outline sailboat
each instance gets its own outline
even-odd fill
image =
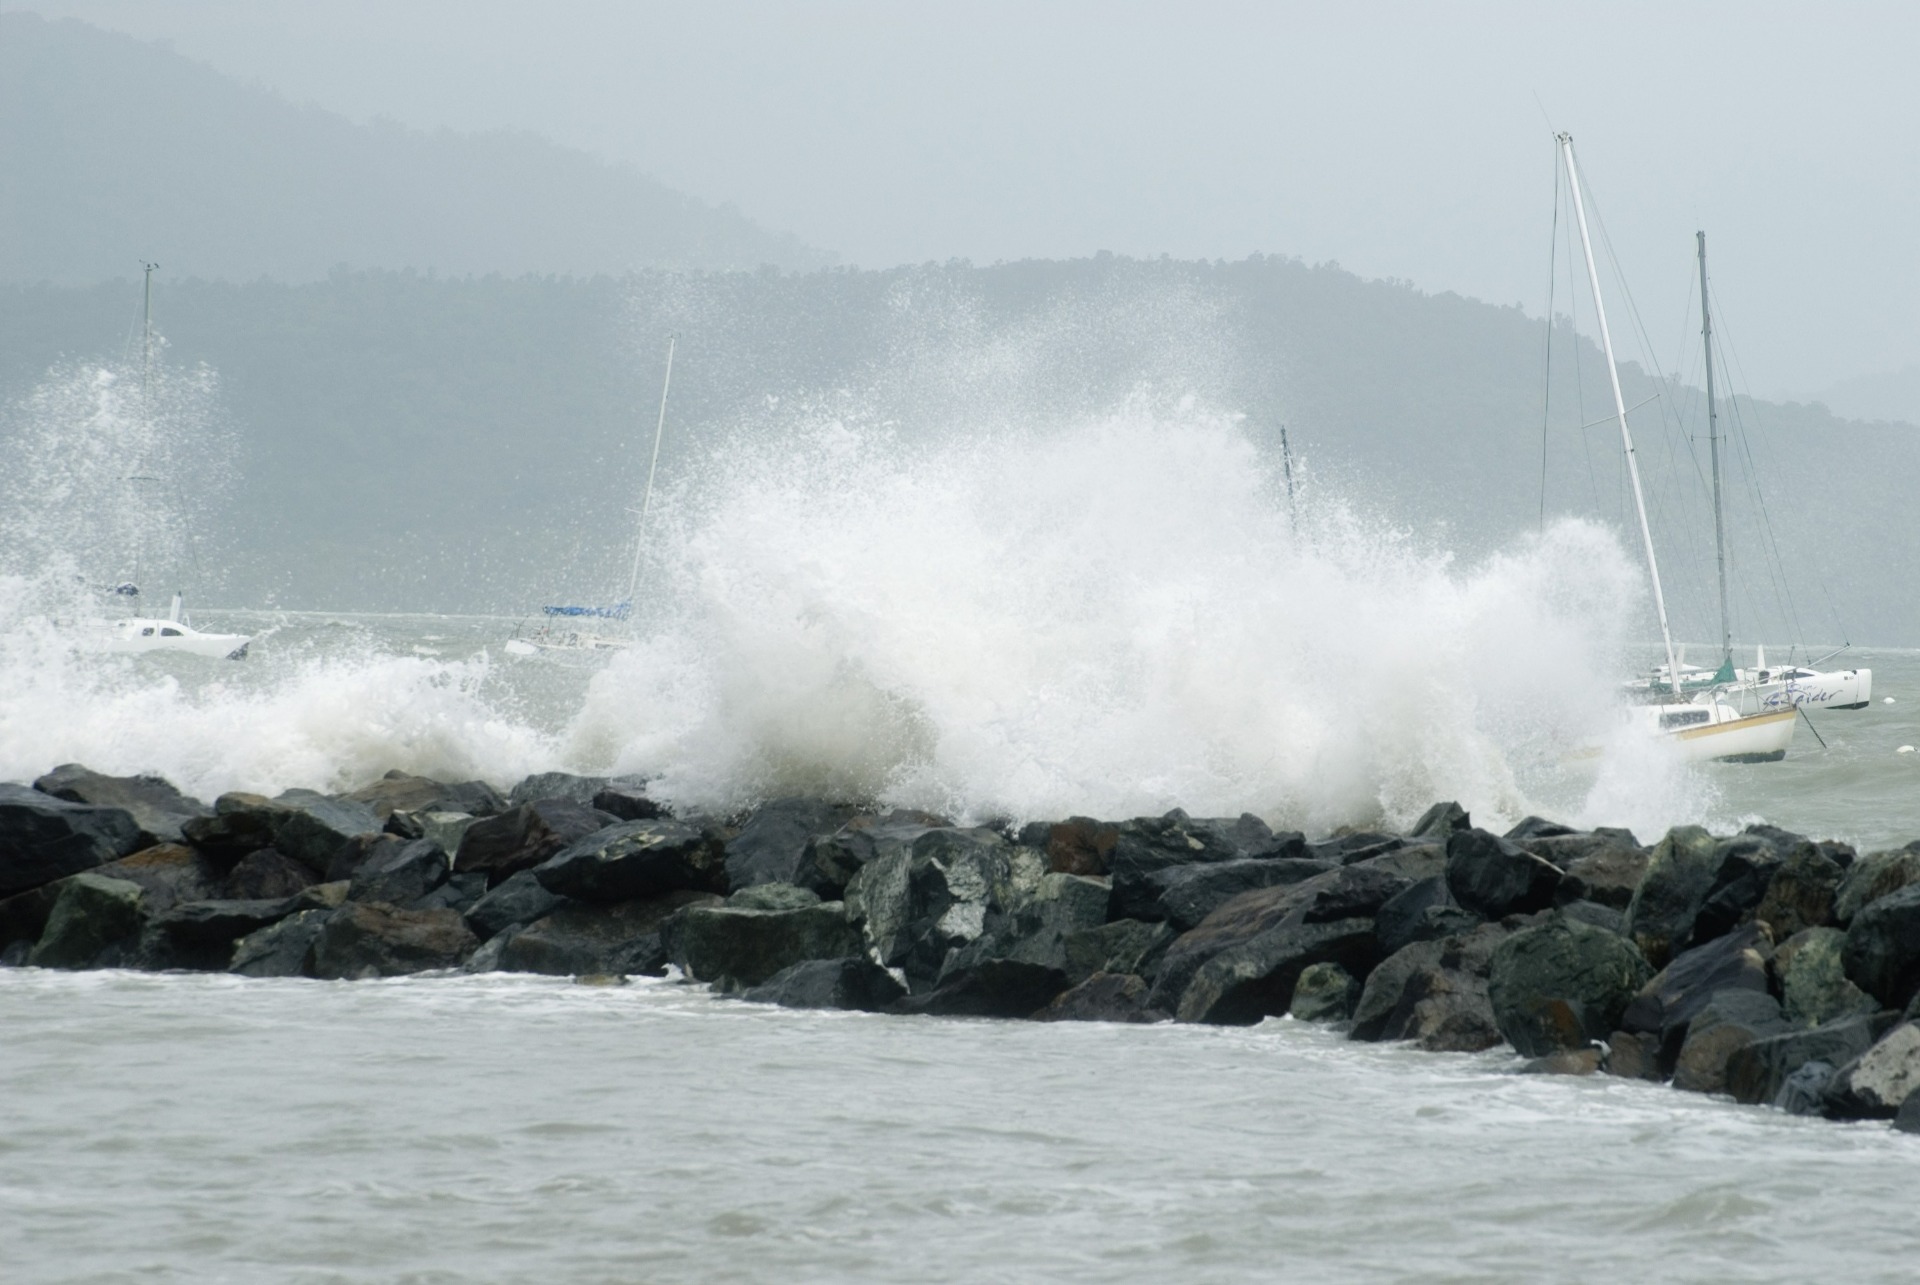
[[[141,654],[157,652],[183,653],[235,660],[246,658],[252,638],[246,635],[202,631],[193,627],[183,609],[183,594],[175,591],[166,617],[139,615],[85,622],[77,632],[77,644],[85,650],[121,654]],[[142,354],[141,415],[148,415],[148,389],[151,373],[152,331],[151,322],[152,278],[158,264],[144,263]],[[109,595],[124,602],[137,600],[141,591],[132,580],[115,585]],[[128,480],[150,481],[155,479],[136,476]]]
[[[1872,669],[1863,668],[1825,671],[1802,665],[1768,666],[1764,646],[1757,646],[1753,668],[1735,668],[1726,573],[1726,547],[1712,335],[1712,321],[1706,260],[1706,232],[1696,231],[1702,325],[1720,618],[1720,663],[1714,670],[1685,665],[1683,651],[1677,671],[1655,668],[1647,678],[1626,684],[1631,693],[1656,699],[1678,679],[1678,690],[1685,695],[1721,689],[1738,692],[1744,701],[1765,709],[1817,708],[1858,710],[1871,703]]]
[[[1566,167],[1616,412],[1666,660],[1665,677],[1669,690],[1654,703],[1638,707],[1634,714],[1644,731],[1690,762],[1715,761],[1756,762],[1782,760],[1791,741],[1798,712],[1794,706],[1768,709],[1740,698],[1744,695],[1733,687],[1715,687],[1688,698],[1681,685],[1681,670],[1672,636],[1614,349],[1612,345],[1570,133],[1556,134]]]
[[[544,653],[605,653],[631,648],[634,639],[628,634],[603,633],[587,624],[573,624],[568,622],[606,620],[626,622],[633,610],[644,551],[644,535],[664,429],[677,337],[670,335],[655,437],[641,506],[636,512],[635,548],[626,598],[609,606],[579,605],[545,605],[541,610],[546,619],[539,629],[523,637],[517,635],[502,644],[506,653],[523,657]]]

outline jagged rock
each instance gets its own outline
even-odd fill
[[[1920,991],[1920,885],[1909,885],[1869,903],[1853,916],[1846,933],[1842,956],[1847,976],[1886,1008],[1900,1010]]]
[[[1773,972],[1778,980],[1784,1016],[1792,1024],[1806,1027],[1819,1026],[1843,1017],[1880,1012],[1882,1005],[1848,979],[1843,960],[1845,933],[1833,928],[1817,927],[1804,930],[1781,944],[1772,959]]]
[[[1408,831],[1408,838],[1446,842],[1453,832],[1467,830],[1471,825],[1470,814],[1456,802],[1449,801],[1436,803],[1429,807]]]
[[[52,908],[46,928],[26,960],[31,966],[64,969],[82,969],[95,966],[103,954],[132,940],[139,933],[142,920],[140,886],[130,881],[84,872],[67,878]]]
[[[1259,818],[1247,813],[1236,819],[1194,819],[1177,809],[1159,818],[1138,818],[1120,825],[1109,864],[1112,884],[1109,918],[1159,919],[1168,917],[1161,900],[1167,889],[1166,872],[1201,864],[1234,862],[1254,858],[1299,861],[1308,857],[1305,839],[1297,833],[1274,834]],[[1276,867],[1266,873],[1286,874],[1293,867]]]
[[[487,892],[485,876],[477,873],[451,874],[446,880],[418,898],[403,904],[412,909],[446,908],[454,910],[464,916]]]
[[[1632,943],[1617,935],[1561,916],[1544,924],[1517,932],[1494,948],[1489,967],[1488,991],[1499,1032],[1524,1056],[1542,1056],[1560,1050],[1584,1048],[1620,1028],[1622,1012],[1653,972]]]
[[[1457,829],[1446,840],[1446,884],[1457,905],[1491,920],[1550,908],[1563,875],[1556,866],[1529,853],[1516,844],[1475,828]]]
[[[182,903],[150,918],[141,934],[137,956],[140,966],[152,970],[181,969],[201,971],[224,971],[230,967],[236,941],[286,917],[292,911],[288,899],[216,900]]]
[[[506,810],[507,804],[493,787],[479,780],[448,784],[395,769],[387,772],[379,780],[340,796],[343,800],[366,805],[383,823],[395,812],[413,813],[442,812],[462,813],[476,816],[490,816]]]
[[[1646,871],[1627,909],[1627,933],[1653,968],[1665,967],[1690,931],[1695,918],[1713,884],[1717,869],[1714,838],[1698,826],[1674,827],[1653,849]]]
[[[288,900],[289,914],[302,912],[311,909],[336,909],[346,902],[350,883],[345,880],[311,885]]]
[[[473,932],[482,940],[487,940],[510,928],[529,924],[572,902],[547,890],[531,871],[521,871],[494,887],[465,911],[464,916]]]
[[[801,884],[809,848],[815,840],[832,835],[855,818],[858,810],[849,805],[827,803],[808,799],[781,799],[762,806],[726,844],[726,866],[729,885],[736,890],[764,883]]]
[[[1067,989],[1065,974],[1058,969],[1007,959],[991,959],[943,980],[942,985],[927,993],[909,996],[890,1005],[889,1012],[908,1015],[967,1017],[1026,1018],[1036,1014]]]
[[[714,833],[674,819],[618,823],[577,840],[534,869],[535,877],[551,892],[589,902],[609,903],[685,890],[723,894],[728,891],[723,845]]]
[[[0,783],[0,897],[8,897],[93,868],[138,850],[142,845],[142,829],[125,809],[78,804],[23,786]]]
[[[1602,1051],[1594,1046],[1575,1050],[1564,1050],[1528,1060],[1521,1068],[1523,1074],[1536,1074],[1584,1076],[1599,1073],[1603,1060]]]
[[[1731,989],[1718,992],[1693,1017],[1675,1063],[1673,1081],[1675,1088],[1704,1093],[1720,1093],[1727,1090],[1726,1076],[1729,1060],[1741,1049],[1757,1041],[1791,1031],[1780,1014],[1778,1002],[1765,990]]]
[[[648,796],[641,785],[615,785],[597,792],[590,801],[593,807],[625,821],[649,820],[672,816],[672,812],[664,805]]]
[[[1414,942],[1435,940],[1469,930],[1481,921],[1481,917],[1456,904],[1443,876],[1433,876],[1416,882],[1383,904],[1376,916],[1376,931],[1384,954],[1390,956]]]
[[[476,955],[471,971],[523,972],[555,976],[659,972],[667,961],[658,939],[665,922],[679,911],[717,905],[718,899],[713,894],[682,890],[610,906],[569,903],[525,926],[503,931],[493,940],[501,942],[483,963]]]
[[[822,904],[821,897],[809,889],[783,883],[762,883],[736,891],[727,898],[726,904],[738,909],[777,911],[801,909]]]
[[[1666,1072],[1663,1066],[1659,1037],[1653,1034],[1616,1031],[1607,1039],[1607,1054],[1602,1068],[1609,1074],[1623,1078],[1657,1081],[1664,1079]]]
[[[1909,1094],[1896,1113],[1892,1127],[1897,1131],[1905,1133],[1920,1133],[1920,1088]]]
[[[946,824],[942,819],[920,812],[896,811],[881,817],[858,816],[830,835],[816,838],[807,845],[796,884],[810,888],[824,899],[842,899],[860,871],[880,858],[908,853],[921,836]]]
[[[348,893],[349,900],[403,906],[417,901],[446,883],[451,871],[447,854],[431,840],[419,839],[395,849],[385,849],[362,864],[353,874]]]
[[[1783,864],[1785,856],[1765,834],[1746,833],[1716,842],[1714,853],[1715,875],[1688,931],[1675,942],[1675,951],[1689,949],[1723,936],[1737,926],[1751,920],[1774,877]]]
[[[1736,989],[1765,993],[1769,990],[1768,962],[1772,947],[1762,926],[1754,924],[1679,955],[1635,994],[1618,1022],[1623,1030],[1655,1036],[1662,1075],[1670,1074],[1694,1017],[1718,994]]]
[[[676,917],[662,934],[668,957],[691,979],[750,987],[758,986],[789,966],[805,960],[836,959],[864,954],[864,944],[857,928],[848,921],[844,903],[833,902],[792,910],[749,910],[726,905],[691,908]]]
[[[321,979],[352,979],[391,976],[458,967],[480,945],[457,912],[449,910],[411,910],[349,902],[328,916],[313,946],[312,974]]]
[[[1900,849],[1872,853],[1859,858],[1847,867],[1835,894],[1833,914],[1835,924],[1847,926],[1866,905],[1920,882],[1920,839]]]
[[[1150,985],[1138,975],[1097,972],[1058,996],[1032,1016],[1038,1021],[1097,1021],[1123,1023],[1148,1023],[1168,1020],[1168,1015],[1149,1007]]]
[[[1105,880],[1048,872],[1029,890],[1014,890],[1005,910],[990,903],[981,935],[949,952],[938,974],[939,979],[990,958],[1002,958],[1043,965],[1070,975],[1066,945],[1074,935],[1103,927],[1109,890]]]
[[[1565,905],[1580,901],[1588,901],[1625,912],[1651,861],[1651,853],[1633,842],[1630,832],[1599,830],[1587,835],[1534,841],[1523,845],[1536,856],[1560,866],[1565,874],[1555,894],[1556,904]]]
[[[1355,975],[1366,975],[1379,959],[1379,948],[1371,916],[1316,922],[1299,913],[1284,923],[1208,959],[1180,992],[1175,1014],[1179,1021],[1224,1025],[1250,1024],[1288,1012],[1299,975],[1310,964],[1336,962]]]
[[[806,960],[790,965],[761,984],[747,990],[739,997],[746,1001],[806,1009],[830,1009],[879,1012],[903,998],[907,991],[891,974],[864,955],[843,958]]]
[[[1884,1118],[1894,1116],[1905,1102],[1920,1086],[1920,1028],[1911,1023],[1900,1023],[1885,1034],[1870,1049],[1835,1073],[1825,1096],[1827,1112],[1839,1118]]]
[[[272,799],[240,792],[226,793],[215,800],[214,816],[197,818],[183,824],[182,831],[187,840],[217,859],[231,863],[260,848],[271,847],[309,867],[315,874],[324,877],[338,852],[355,836],[379,834],[383,825],[365,804],[334,799],[310,790],[288,790]]]
[[[416,840],[399,834],[399,827],[391,827],[381,833],[355,836],[339,849],[331,860],[323,878],[328,882],[350,881],[361,866],[389,858]]]
[[[1510,933],[1498,925],[1482,925],[1462,934],[1408,945],[1380,963],[1367,978],[1354,1012],[1350,1038],[1367,1041],[1412,1040],[1428,1051],[1477,1051],[1496,1046],[1502,1040],[1486,985],[1493,951]]]
[[[931,829],[921,832],[907,849],[893,851],[863,866],[847,889],[848,916],[859,925],[882,965],[904,969],[912,985],[922,989],[940,974],[949,952],[978,938],[985,929],[989,910],[1011,904],[1014,890],[1012,848],[1001,836],[990,830]]]
[[[1243,894],[1225,903],[1198,926],[1176,939],[1167,949],[1155,975],[1153,1003],[1155,1007],[1180,1013],[1184,992],[1205,965],[1216,956],[1251,941],[1291,919],[1300,923],[1321,924],[1343,919],[1365,917],[1370,924],[1383,905],[1414,882],[1384,865],[1401,855],[1394,853],[1352,866],[1342,866],[1298,884],[1278,886]],[[1361,976],[1378,956],[1377,939],[1368,957],[1330,957]],[[1300,966],[1323,961],[1311,957],[1300,961]]]
[[[1811,1115],[1823,1113],[1825,1109],[1825,1097],[1836,1069],[1827,1062],[1815,1060],[1803,1064],[1787,1076],[1771,1105],[1790,1115]]]
[[[453,811],[423,811],[417,812],[395,811],[386,818],[385,833],[410,841],[427,838],[449,853],[457,852],[466,832],[479,818],[472,814]]]
[[[1808,1062],[1824,1062],[1830,1068],[1847,1064],[1864,1054],[1893,1020],[1890,1014],[1883,1022],[1872,1016],[1854,1016],[1817,1027],[1760,1038],[1735,1050],[1727,1059],[1724,1080],[1726,1089],[1736,1101],[1749,1104],[1773,1104],[1781,1095],[1789,1077]]]
[[[255,978],[311,977],[315,944],[331,912],[325,908],[301,911],[238,939],[233,945],[228,971]]]
[[[507,801],[507,810],[515,809],[536,801],[562,799],[584,806],[590,806],[594,796],[616,783],[612,778],[578,775],[555,771],[530,775],[511,788]],[[639,778],[620,778],[620,784],[644,787],[644,781]]]
[[[1349,972],[1338,964],[1330,962],[1310,965],[1303,969],[1296,983],[1289,1011],[1297,1020],[1323,1022],[1344,1022],[1350,1017],[1360,992],[1360,985]]]
[[[1068,977],[1076,986],[1096,973],[1135,975],[1151,980],[1160,956],[1177,935],[1168,924],[1131,920],[1119,920],[1068,934],[1063,943],[1063,956]]]
[[[1121,831],[1118,824],[1077,816],[1062,822],[1033,824],[1022,829],[1020,843],[1045,852],[1050,872],[1091,877],[1108,877],[1111,872],[1111,860]]]
[[[487,875],[490,886],[496,887],[515,874],[540,866],[569,846],[619,823],[616,818],[585,805],[563,798],[543,798],[520,804],[497,816],[479,820],[465,830],[454,856],[453,869],[458,872],[480,872]]]
[[[65,881],[61,880],[0,900],[0,952],[15,951],[21,955],[19,962],[23,964],[27,954],[43,933]]]
[[[179,844],[164,844],[142,850],[95,868],[92,873],[133,882],[143,889],[142,909],[145,914],[157,914],[181,902],[214,899],[224,896],[224,882],[217,865],[193,849]]]
[[[52,770],[32,783],[35,790],[71,802],[98,807],[116,808],[127,812],[148,839],[148,845],[182,841],[181,825],[192,818],[209,815],[212,811],[202,802],[184,794],[162,777],[146,775],[126,777],[107,776],[77,764],[66,764]]]
[[[1298,858],[1237,859],[1236,860],[1169,867],[1135,879],[1123,892],[1119,875],[1108,908],[1113,917],[1166,921],[1182,932],[1194,927],[1225,902],[1243,893],[1269,887],[1296,884],[1334,868],[1330,863]]]
[[[1366,830],[1344,828],[1329,837],[1306,844],[1305,857],[1335,865],[1357,864],[1408,847],[1408,841],[1401,836]],[[1422,845],[1438,848],[1438,844]]]
[[[1774,874],[1764,896],[1755,911],[1755,918],[1769,925],[1775,940],[1782,942],[1808,929],[1822,928],[1833,923],[1836,893],[1845,873],[1839,864],[1813,844],[1802,844],[1792,850]]]
[[[1580,834],[1574,827],[1529,814],[1501,837],[1517,844],[1523,844],[1529,840],[1556,838]]]
[[[225,899],[248,900],[287,898],[318,882],[310,868],[285,856],[274,849],[268,848],[249,854],[234,866],[224,880],[221,896]]]

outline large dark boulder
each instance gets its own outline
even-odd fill
[[[1555,865],[1531,854],[1517,844],[1480,830],[1470,828],[1452,831],[1446,843],[1446,884],[1457,904],[1487,919],[1498,919],[1513,914],[1525,914],[1550,908],[1563,875]]]
[[[312,975],[324,979],[355,979],[392,976],[459,967],[480,945],[457,912],[448,909],[412,910],[349,902],[328,916],[313,946]]]
[[[1289,1011],[1296,1020],[1318,1022],[1345,1022],[1350,1018],[1361,992],[1361,985],[1347,970],[1337,963],[1328,962],[1309,965],[1301,971],[1295,985]]]
[[[1097,973],[1135,975],[1152,980],[1161,956],[1177,935],[1168,924],[1131,920],[1120,920],[1068,934],[1063,943],[1063,959],[1069,979],[1076,985]]]
[[[362,864],[353,874],[348,893],[348,900],[402,906],[413,904],[447,883],[451,870],[447,854],[432,840],[420,839],[393,849],[386,849]]]
[[[1835,923],[1844,927],[1868,904],[1920,882],[1920,839],[1900,849],[1871,853],[1859,858],[1848,866],[1836,891],[1833,914]]]
[[[642,784],[622,784],[617,782],[594,794],[590,802],[594,808],[608,813],[623,821],[650,820],[673,815],[672,810],[663,803],[649,796]]]
[[[1846,934],[1829,926],[1806,929],[1785,941],[1776,949],[1771,963],[1786,1020],[1799,1027],[1820,1026],[1848,1016],[1873,1014],[1882,1010],[1881,1003],[1854,984],[1846,974],[1843,956]]]
[[[1444,876],[1432,876],[1416,882],[1384,903],[1376,915],[1376,930],[1384,955],[1391,955],[1416,942],[1435,940],[1469,930],[1482,920],[1480,916],[1458,905],[1454,900]]]
[[[1117,875],[1108,908],[1111,917],[1166,921],[1182,932],[1196,926],[1223,903],[1246,892],[1300,882],[1335,868],[1330,862],[1284,857],[1243,859],[1167,867],[1135,879],[1122,891],[1122,877]]]
[[[1224,950],[1206,961],[1182,990],[1175,1013],[1177,1020],[1222,1025],[1245,1025],[1288,1012],[1300,973],[1311,964],[1335,962],[1357,977],[1367,975],[1380,958],[1371,916],[1311,922],[1302,913],[1243,943]]]
[[[879,1012],[905,997],[907,991],[892,975],[864,955],[832,959],[811,959],[795,963],[739,996],[745,1001],[804,1009],[828,1009]]]
[[[662,972],[667,956],[659,940],[663,924],[677,912],[717,904],[714,894],[681,890],[613,905],[565,904],[525,926],[509,927],[492,938],[469,962],[470,971],[521,972],[557,976]]]
[[[31,966],[64,969],[81,969],[120,963],[119,951],[130,945],[141,930],[141,887],[129,881],[85,871],[66,880],[52,909],[45,929],[26,960]]]
[[[507,798],[507,810],[515,809],[539,800],[562,799],[585,806],[590,805],[594,796],[616,784],[644,787],[644,780],[635,777],[617,778],[578,775],[556,771],[532,774],[512,787]]]
[[[227,970],[240,975],[259,978],[311,977],[315,946],[327,920],[333,912],[329,909],[303,910],[240,938],[233,945]]]
[[[155,915],[181,902],[217,899],[225,896],[225,881],[217,865],[195,850],[180,844],[163,844],[142,850],[95,868],[92,873],[133,882],[142,888],[142,912]]]
[[[291,897],[320,881],[311,869],[270,847],[249,854],[232,867],[224,879],[220,895],[222,899],[255,900]]]
[[[1756,919],[1769,925],[1774,939],[1783,943],[1789,938],[1810,929],[1824,928],[1833,923],[1835,899],[1845,871],[1832,857],[1813,844],[1803,843],[1793,848],[1775,872],[1754,914]]]
[[[831,834],[814,838],[806,848],[798,874],[792,881],[813,891],[824,900],[842,899],[860,870],[880,859],[908,853],[923,834],[948,826],[944,819],[916,811],[894,811],[883,816],[857,816]]]
[[[898,1000],[887,1010],[896,1014],[957,1017],[1031,1018],[1067,989],[1067,978],[1060,970],[1014,960],[992,959],[944,978],[938,988]]]
[[[340,796],[342,800],[366,805],[383,822],[394,812],[416,813],[437,812],[463,813],[474,816],[490,816],[506,810],[506,802],[493,787],[480,780],[449,784],[394,769],[365,786]]]
[[[1867,904],[1853,918],[1847,930],[1842,955],[1848,977],[1888,1009],[1903,1009],[1920,989],[1920,884],[1906,886]]]
[[[1627,907],[1626,932],[1654,968],[1664,967],[1687,939],[1702,903],[1713,886],[1718,867],[1715,839],[1698,826],[1676,826],[1654,847],[1646,872]]]
[[[1471,827],[1470,814],[1455,801],[1442,801],[1430,806],[1408,831],[1408,838],[1418,840],[1445,843],[1454,832],[1466,830]]]
[[[846,909],[883,966],[902,968],[915,990],[926,990],[940,974],[950,952],[977,940],[987,928],[989,914],[1010,907],[1015,900],[1013,848],[1002,836],[988,829],[939,828],[922,831],[906,849],[896,849],[862,866],[847,891]]]
[[[1068,959],[1068,943],[1083,933],[1103,928],[1108,895],[1107,882],[1089,877],[1051,873],[1042,876],[1030,890],[1016,886],[990,902],[981,933],[973,940],[950,950],[937,976],[943,981],[947,974],[991,958],[1012,959],[1058,969],[1072,977],[1073,970]]]
[[[1627,1005],[1653,973],[1633,943],[1616,934],[1558,915],[1544,924],[1518,932],[1495,947],[1489,965],[1488,992],[1500,1032],[1520,1053],[1532,1057],[1589,1047],[1617,1029]]]
[[[1367,978],[1354,1011],[1349,1037],[1366,1041],[1410,1040],[1428,1051],[1474,1052],[1497,1046],[1502,1039],[1487,985],[1494,949],[1511,934],[1499,925],[1482,925],[1467,932],[1408,945],[1379,964]]]
[[[1112,856],[1118,841],[1120,825],[1075,815],[1061,822],[1031,824],[1021,830],[1020,843],[1041,850],[1047,857],[1049,872],[1090,877],[1110,876]]]
[[[728,889],[723,845],[715,832],[679,820],[662,819],[615,824],[578,839],[535,868],[535,876],[550,892],[588,902],[610,903],[684,890],[724,894]]]
[[[1714,940],[1754,918],[1755,912],[1786,857],[1766,834],[1745,833],[1716,842],[1714,853],[1715,874],[1687,932],[1674,943],[1677,952]]]
[[[200,800],[187,796],[162,777],[147,775],[113,778],[76,764],[65,764],[35,780],[33,789],[73,803],[120,809],[128,813],[152,844],[182,841],[181,824],[196,817],[210,815],[211,810]]]
[[[543,798],[516,805],[507,812],[477,821],[465,829],[453,860],[454,871],[484,873],[495,888],[513,875],[539,866],[576,842],[618,823],[617,818],[577,801],[561,798]]]
[[[1165,872],[1194,865],[1242,861],[1250,858],[1298,861],[1309,857],[1304,837],[1296,833],[1275,834],[1258,818],[1248,813],[1233,819],[1195,819],[1178,809],[1157,818],[1137,818],[1119,826],[1108,868],[1113,882],[1109,918],[1159,919],[1168,917],[1160,901],[1166,889],[1165,880],[1155,878]]]
[[[269,846],[309,867],[318,876],[325,877],[337,854],[355,836],[376,835],[382,830],[382,820],[365,804],[333,798],[310,790],[294,789],[272,798],[238,792],[223,794],[214,803],[214,816],[198,818],[183,824],[182,833],[189,842],[230,865],[250,853]]]
[[[675,917],[662,936],[668,957],[692,980],[726,983],[736,987],[756,987],[793,964],[806,960],[839,959],[865,954],[860,931],[847,919],[844,903],[832,902],[790,910],[754,910],[725,905],[694,907]]]
[[[530,870],[517,873],[491,889],[463,912],[469,926],[481,940],[487,940],[510,928],[527,925],[573,902],[547,890]]]
[[[1675,1063],[1673,1085],[1679,1089],[1707,1093],[1727,1092],[1727,1067],[1732,1057],[1742,1048],[1770,1037],[1789,1033],[1791,1029],[1782,1017],[1776,1000],[1766,991],[1735,989],[1719,991],[1693,1017]]]
[[[137,958],[140,967],[154,970],[175,969],[222,972],[230,967],[236,941],[286,917],[293,908],[289,899],[263,900],[216,900],[182,903],[149,918],[141,935]]]
[[[1589,834],[1561,836],[1522,843],[1529,852],[1560,867],[1564,873],[1555,895],[1556,904],[1564,905],[1579,901],[1589,901],[1625,912],[1650,863],[1651,851],[1639,846],[1628,831],[1600,829]]]
[[[816,839],[830,836],[858,815],[854,806],[801,798],[776,800],[760,807],[725,845],[725,859],[729,886],[738,889],[765,883],[800,884],[809,847]]]
[[[1655,1037],[1661,1077],[1670,1074],[1694,1017],[1718,994],[1734,990],[1769,992],[1769,958],[1773,950],[1762,926],[1749,926],[1679,955],[1640,989],[1620,1016],[1619,1026],[1623,1031]]]
[[[1099,972],[1092,975],[1056,997],[1044,1008],[1032,1015],[1039,1021],[1096,1021],[1122,1023],[1148,1023],[1168,1020],[1170,1015],[1152,1008],[1149,1003],[1151,986],[1138,975]]]
[[[1777,1104],[1789,1078],[1805,1064],[1822,1061],[1830,1068],[1847,1065],[1865,1053],[1892,1022],[1891,1014],[1882,1022],[1872,1016],[1858,1015],[1809,1029],[1801,1029],[1757,1039],[1733,1051],[1725,1063],[1724,1088],[1738,1102],[1749,1104]]]
[[[1920,1028],[1907,1021],[1893,1027],[1856,1060],[1842,1066],[1833,1077],[1825,1095],[1828,1114],[1847,1119],[1892,1117],[1920,1087]]]
[[[0,783],[0,897],[8,897],[93,868],[138,850],[144,844],[141,828],[126,810],[115,807],[97,807],[68,801],[24,786]]]

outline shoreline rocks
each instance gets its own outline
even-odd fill
[[[1528,1072],[1633,1077],[1802,1114],[1920,1124],[1920,845],[1866,854],[1761,825],[1726,837],[1680,826],[1647,846],[1624,830],[1579,831],[1537,816],[1495,836],[1454,803],[1439,802],[1407,832],[1276,833],[1256,817],[1069,818],[1020,826],[966,826],[926,812],[874,812],[848,802],[790,797],[733,817],[681,816],[647,794],[645,780],[541,774],[507,790],[391,772],[351,792],[223,795],[209,808],[155,777],[111,777],[68,763],[28,785],[0,784],[0,965],[230,972],[246,977],[345,980],[461,970],[605,977],[668,972],[755,1004],[911,1016],[1240,1026],[1283,1015],[1329,1025],[1360,1041],[1405,1041],[1430,1051],[1480,1051],[1510,1044]]]

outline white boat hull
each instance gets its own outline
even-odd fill
[[[184,653],[220,659],[245,659],[252,638],[246,635],[203,632],[178,621],[158,618],[130,618],[97,625],[88,629],[84,644],[91,650],[113,654]]]
[[[1855,669],[1825,672],[1800,669],[1790,669],[1785,671],[1747,670],[1736,671],[1742,682],[1752,682],[1762,707],[1768,709],[1789,709],[1796,706],[1812,709],[1863,709],[1871,702],[1872,684],[1872,669]]]
[[[1716,761],[1753,763],[1783,760],[1793,735],[1798,710],[1790,706],[1746,715],[1721,702],[1701,702],[1690,705],[1647,706],[1647,711],[1653,719],[1655,734],[1685,762],[1695,763]]]

